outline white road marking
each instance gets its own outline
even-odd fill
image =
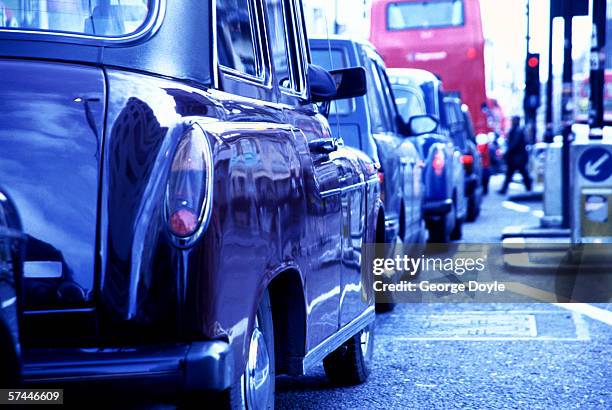
[[[10,306],[16,303],[16,297],[14,297],[12,298],[7,300],[3,302],[2,303],[1,305],[2,309],[8,308]]]
[[[510,201],[502,201],[502,206],[507,209],[522,213],[528,213],[532,210],[529,206],[523,205]]]
[[[612,326],[612,312],[586,303],[554,303],[554,305],[589,317],[592,319],[599,321],[608,325]]]

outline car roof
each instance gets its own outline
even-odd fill
[[[346,36],[342,35],[331,35],[328,37],[311,37],[310,42],[317,47],[329,43],[332,47],[335,46],[359,45],[375,49],[372,43],[365,39],[355,38],[350,38]]]
[[[55,61],[90,64],[138,71],[171,78],[191,81],[206,85],[212,84],[214,79],[212,42],[214,37],[210,7],[203,7],[201,0],[168,1],[158,0],[161,7],[153,27],[140,38],[111,45],[110,40],[99,40],[85,36],[78,37],[44,33],[33,33],[17,30],[12,31],[6,30],[0,34],[0,57],[36,59],[47,59]],[[200,41],[192,41],[196,37]]]
[[[397,84],[401,84],[406,83],[406,85],[413,84],[420,85],[427,82],[440,82],[440,80],[432,73],[428,71],[420,69],[406,68],[388,68],[387,73],[390,79],[394,80],[393,82]]]

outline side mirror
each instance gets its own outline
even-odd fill
[[[366,77],[365,68],[358,67],[342,69],[329,72],[318,66],[314,65],[310,65],[308,69],[308,78],[310,87],[311,101],[314,103],[327,102],[335,100],[352,98],[365,95],[367,90]]]
[[[432,116],[428,115],[418,115],[410,118],[407,125],[411,136],[418,136],[434,132],[437,128],[439,123],[438,119]]]

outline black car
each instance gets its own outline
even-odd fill
[[[361,67],[330,72],[311,64],[301,0],[227,0],[205,1],[124,0],[120,1],[40,0],[12,3],[10,23],[0,18],[0,184],[19,214],[26,239],[22,290],[18,295],[24,383],[29,385],[107,382],[129,388],[151,384],[150,392],[167,389],[197,395],[213,392],[232,408],[268,408],[274,404],[275,374],[300,375],[322,362],[330,379],[338,383],[361,383],[367,378],[372,357],[374,310],[373,291],[361,274],[362,247],[383,232],[379,181],[373,161],[360,151],[338,144],[317,104],[366,94],[365,72]],[[2,299],[5,334],[2,349],[15,358],[14,288]],[[15,230],[0,226],[0,238],[5,249]],[[6,283],[13,275],[5,270]]]
[[[0,388],[13,388],[19,386],[20,372],[20,348],[18,328],[18,304],[17,295],[19,291],[22,266],[24,239],[20,220],[15,207],[8,195],[0,187]]]

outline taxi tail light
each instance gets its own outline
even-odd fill
[[[441,176],[444,170],[445,162],[444,154],[440,151],[437,151],[434,155],[432,166],[436,175]]]
[[[461,156],[461,161],[464,167],[464,169],[467,174],[471,174],[473,172],[474,158],[472,155],[468,154]]]
[[[379,170],[378,173],[378,178],[380,183],[381,189],[381,199],[384,203],[384,179],[385,181],[384,172],[381,170]]]
[[[194,235],[208,219],[211,205],[212,193],[212,154],[209,142],[205,134],[198,126],[194,126],[180,139],[172,161],[166,192],[166,218],[169,231],[177,237],[184,238]]]

